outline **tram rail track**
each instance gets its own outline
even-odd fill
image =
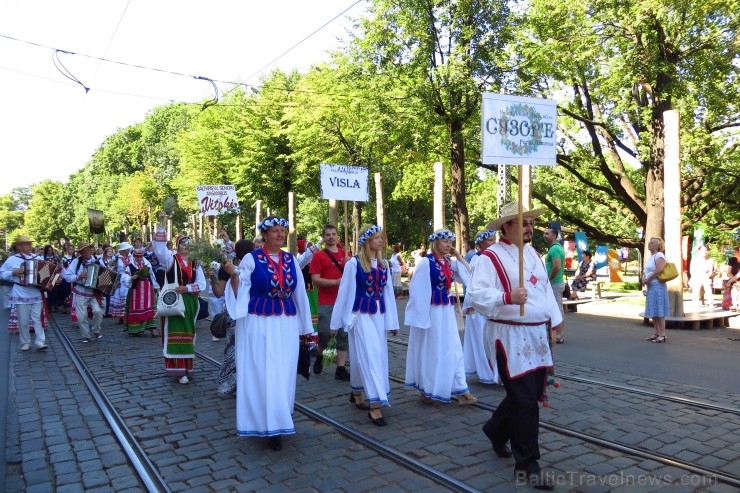
[[[49,317],[49,322],[67,354],[78,371],[83,381],[95,402],[137,474],[147,491],[151,493],[171,493],[171,490],[145,452],[129,428],[120,414],[97,383],[83,360],[74,348],[69,338],[53,317]]]
[[[113,432],[147,491],[171,491],[167,484],[159,474],[156,468],[103,391],[96,383],[90,371],[63,330],[52,317],[51,324],[78,371],[82,377]],[[412,457],[406,453],[361,432],[357,426],[351,426],[300,402],[296,402],[296,410],[311,420],[325,424],[337,432],[383,457],[451,491],[472,492],[481,491],[464,480],[455,477]],[[614,450],[626,455],[654,461],[695,474],[714,478],[718,482],[740,488],[740,477],[722,470],[705,467],[688,461],[679,460],[664,454],[601,438],[595,435],[572,429],[543,419],[541,425],[543,429],[588,443],[599,448]],[[674,402],[686,405],[697,406],[716,411],[737,414],[737,409],[674,396],[665,396]],[[591,384],[628,393],[632,387],[567,375],[559,375],[558,378],[585,384]],[[221,363],[204,352],[196,351],[196,356],[214,367],[219,367]],[[654,398],[663,398],[664,394],[636,389],[635,393]],[[480,401],[472,407],[486,411],[493,411],[495,406]],[[391,381],[403,384],[403,378],[391,376]],[[404,345],[404,341],[390,340]]]
[[[540,426],[551,432],[571,437],[612,450],[679,468],[695,474],[714,478],[718,481],[735,487],[740,488],[740,475],[732,474],[719,469],[706,467],[643,448],[637,447],[611,440],[607,440],[592,434],[570,428],[548,420],[540,420]],[[733,408],[691,399],[654,392],[623,385],[568,375],[558,374],[557,378],[645,396],[704,409],[740,415],[740,410]],[[471,406],[493,412],[497,407],[480,401]],[[390,380],[401,384],[405,384],[405,378],[390,376]],[[393,338],[387,341],[407,346],[409,342]]]

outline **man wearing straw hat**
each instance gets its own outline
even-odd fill
[[[553,364],[549,343],[549,329],[561,323],[562,316],[556,303],[544,264],[535,249],[526,244],[532,240],[535,219],[545,210],[523,210],[521,237],[518,216],[519,204],[514,202],[501,206],[500,217],[487,225],[486,230],[500,230],[501,238],[499,242],[490,246],[480,255],[467,292],[474,308],[486,317],[486,350],[491,360],[495,360],[500,377],[506,390],[506,396],[482,429],[492,445],[494,453],[500,458],[514,457],[516,482],[520,484],[527,484],[537,489],[553,490],[553,478],[541,470],[538,461],[540,454],[538,439],[539,421],[539,402],[545,400],[544,389],[548,370]],[[520,248],[522,249],[523,275],[520,281]],[[506,445],[510,440],[511,448]]]
[[[34,286],[21,284],[21,279],[25,272],[25,261],[30,260],[44,260],[34,253],[31,239],[27,236],[22,235],[17,237],[14,242],[18,253],[8,258],[2,266],[0,273],[2,279],[13,283],[9,298],[9,303],[15,306],[19,328],[21,351],[29,351],[31,343],[29,321],[34,322],[35,344],[37,350],[46,350],[47,346],[45,342],[45,332],[41,322],[41,316],[43,301],[41,291]]]
[[[101,293],[89,287],[84,287],[84,281],[87,277],[86,265],[97,263],[97,259],[92,255],[92,244],[82,241],[76,246],[79,256],[70,263],[63,273],[63,278],[72,284],[73,299],[83,344],[91,341],[91,330],[96,339],[102,338],[101,325],[104,312]],[[88,322],[88,305],[91,309],[93,315],[92,322]]]

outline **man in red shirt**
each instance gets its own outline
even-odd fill
[[[322,231],[322,238],[325,248],[314,254],[309,270],[313,284],[318,287],[318,332],[319,336],[317,356],[314,363],[313,370],[314,374],[320,374],[323,368],[323,353],[332,335],[336,335],[336,358],[337,368],[335,374],[336,379],[348,381],[351,377],[345,366],[347,357],[348,343],[348,338],[345,330],[331,331],[330,326],[333,308],[337,298],[339,286],[346,260],[346,252],[338,246],[338,239],[337,228],[333,225],[325,225]]]

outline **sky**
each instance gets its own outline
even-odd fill
[[[339,48],[352,26],[352,19],[364,14],[364,1],[352,0],[44,0],[0,0],[0,92],[3,102],[0,108],[0,196],[17,187],[30,186],[46,179],[67,182],[70,175],[83,168],[98,147],[117,130],[142,121],[150,109],[173,101],[196,102],[215,95],[211,83],[190,76],[258,85],[261,77],[274,69],[306,71],[312,65],[329,59],[328,52]],[[56,68],[55,63],[83,84],[69,80]],[[98,58],[160,70],[143,69],[102,61]],[[220,94],[234,86],[218,83]]]

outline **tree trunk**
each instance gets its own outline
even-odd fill
[[[465,250],[462,245],[466,245],[469,238],[469,218],[466,201],[465,190],[465,162],[464,139],[462,132],[462,122],[456,121],[452,121],[449,126],[451,161],[451,202],[457,238],[456,247],[458,251],[464,254]]]
[[[353,202],[352,219],[353,225],[352,240],[351,249],[353,253],[357,253],[355,249],[358,237],[358,233],[361,227],[362,223],[362,202],[357,202]]]
[[[665,153],[665,129],[662,114],[664,105],[658,105],[653,111],[651,153],[651,161],[647,171],[645,184],[646,207],[647,217],[644,235],[644,254],[646,259],[650,254],[647,245],[651,238],[656,237],[663,239],[665,231],[664,171]]]

